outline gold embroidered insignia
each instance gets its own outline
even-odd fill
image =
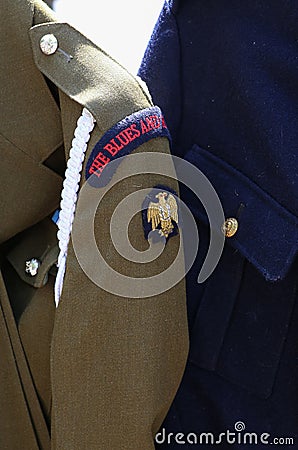
[[[159,230],[159,234],[167,238],[174,230],[173,220],[178,224],[178,208],[176,200],[174,196],[166,192],[160,192],[155,196],[158,200],[158,202],[150,202],[148,207],[147,214],[147,219],[149,223],[151,222],[152,231],[153,230],[157,229],[158,225],[161,224],[161,229]]]

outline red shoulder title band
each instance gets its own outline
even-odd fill
[[[115,160],[120,157],[127,155],[142,144],[154,138],[164,136],[170,139],[170,134],[161,111],[159,107],[155,106],[153,107],[141,110],[127,117],[113,126],[104,135],[95,145],[87,162],[86,171],[86,178],[92,186],[97,187],[106,185],[112,177],[117,165],[112,164],[114,170],[106,170],[110,162]]]

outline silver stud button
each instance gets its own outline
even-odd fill
[[[58,41],[56,37],[52,34],[45,34],[40,40],[40,48],[42,52],[46,55],[51,55],[55,53],[57,51],[58,47]]]
[[[26,261],[25,266],[25,272],[32,277],[36,276],[38,272],[40,266],[40,262],[35,258],[31,258],[33,259]]]

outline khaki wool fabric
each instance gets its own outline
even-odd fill
[[[59,23],[53,11],[39,0],[0,0],[0,49],[1,57],[0,80],[0,117],[1,187],[0,204],[2,216],[0,231],[0,450],[148,450],[154,448],[154,436],[161,424],[173,399],[183,374],[188,348],[188,339],[184,280],[165,292],[148,298],[124,298],[105,291],[90,280],[77,261],[72,242],[69,243],[66,271],[60,304],[56,310],[54,304],[55,263],[58,253],[56,236],[57,228],[50,218],[59,205],[64,171],[77,121],[84,106],[95,116],[96,123],[89,142],[82,173],[82,186],[87,161],[95,144],[117,122],[137,111],[152,106],[149,96],[136,79],[103,51],[68,24]],[[137,264],[120,256],[111,243],[109,222],[118,203],[135,190],[164,185],[178,191],[177,183],[173,178],[147,172],[144,166],[144,174],[123,179],[108,192],[98,207],[94,222],[95,239],[103,255],[115,270],[131,277],[148,277],[165,270],[176,257],[180,243],[179,235],[169,239],[164,251],[157,260],[147,264]],[[70,62],[59,52],[49,56],[42,53],[39,44],[41,37],[49,33],[56,35],[61,49],[74,57]],[[139,250],[147,249],[140,212],[132,220],[129,229],[130,242]],[[168,139],[159,136],[139,146],[133,153],[144,152],[169,153]],[[34,256],[42,261],[37,277],[28,277],[25,273],[25,261]],[[129,163],[125,160],[116,172],[124,173]],[[79,210],[75,217],[74,227],[83,219]],[[120,237],[125,231],[121,222],[116,226]],[[94,267],[108,277],[104,267]]]

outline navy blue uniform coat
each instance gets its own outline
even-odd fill
[[[196,217],[201,236],[199,254],[191,272],[187,275],[188,309],[191,348],[183,381],[163,427],[167,433],[212,432],[216,435],[227,430],[235,431],[235,423],[242,420],[247,432],[270,433],[269,443],[276,437],[294,437],[298,447],[298,321],[297,298],[298,264],[297,258],[298,238],[298,32],[298,3],[293,1],[270,2],[261,0],[248,2],[205,0],[185,0],[165,3],[145,54],[139,73],[148,85],[155,103],[162,107],[173,137],[172,153],[186,159],[203,171],[218,192],[226,217],[236,217],[239,223],[238,232],[227,240],[221,260],[211,277],[200,286],[196,280],[208,243],[208,222],[200,203],[185,187],[181,194]],[[162,447],[182,448],[174,439],[158,436]],[[235,448],[247,448],[239,442]]]

